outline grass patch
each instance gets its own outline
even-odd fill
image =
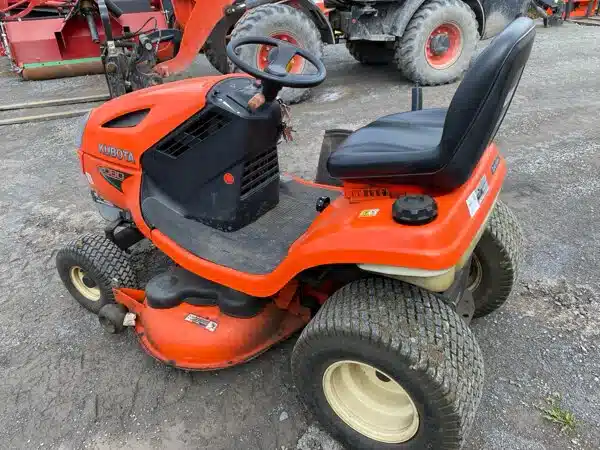
[[[550,422],[560,426],[560,432],[563,433],[571,434],[576,430],[578,423],[573,413],[565,409],[560,405],[561,401],[560,394],[556,393],[546,398],[547,407],[537,407],[541,410],[542,417]]]

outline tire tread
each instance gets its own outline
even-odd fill
[[[468,63],[460,73],[444,81],[437,81],[428,77],[420,69],[418,64],[419,60],[420,51],[418,43],[421,36],[426,33],[425,26],[425,22],[432,14],[436,14],[449,8],[457,8],[469,13],[472,19],[472,26],[470,30],[464,30],[466,35],[462,38],[470,42],[479,40],[479,34],[477,26],[477,20],[474,12],[467,4],[460,0],[429,0],[419,8],[408,24],[402,36],[396,43],[396,48],[393,60],[395,65],[403,74],[406,78],[424,85],[439,85],[456,81],[468,69]]]
[[[326,337],[338,338],[355,337],[394,354],[399,358],[407,361],[411,369],[426,375],[430,381],[429,391],[431,400],[439,405],[439,409],[447,413],[447,429],[454,430],[443,443],[445,449],[460,448],[463,439],[471,427],[482,393],[484,376],[483,357],[475,338],[463,320],[436,295],[412,285],[385,278],[366,278],[350,283],[339,290],[327,301],[303,331],[294,349],[292,357],[292,372],[297,375],[304,356],[316,351],[319,339]],[[303,379],[296,379],[297,385],[302,385]],[[430,354],[432,350],[437,353],[437,359]],[[310,405],[311,400],[305,396],[305,401]]]

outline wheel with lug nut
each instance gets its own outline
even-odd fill
[[[338,290],[324,304],[302,333],[294,348],[292,356],[292,371],[295,383],[306,406],[330,433],[349,449],[459,449],[468,434],[481,398],[484,378],[482,354],[475,338],[461,317],[437,295],[409,284],[386,278],[364,278],[350,283]]]
[[[403,34],[396,44],[394,59],[396,66],[408,79],[423,85],[436,85],[453,82],[462,76],[469,66],[475,52],[479,40],[478,23],[472,9],[464,2],[460,0],[428,0],[419,9],[410,20]]]

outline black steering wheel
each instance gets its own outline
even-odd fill
[[[309,52],[303,49],[280,40],[268,37],[244,37],[234,41],[230,41],[226,48],[227,55],[232,62],[242,70],[258,79],[274,83],[282,87],[299,88],[307,88],[316,86],[323,82],[326,77],[326,69],[321,60]],[[262,70],[242,60],[236,53],[239,47],[250,44],[268,45],[274,47],[269,53],[269,62],[266,68]],[[296,54],[300,56],[317,68],[317,74],[295,74],[287,72],[286,68]]]

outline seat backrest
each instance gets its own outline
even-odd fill
[[[526,17],[520,17],[507,26],[474,61],[457,89],[448,109],[440,145],[440,149],[449,162],[444,171],[449,176],[464,179],[468,178],[486,148],[494,137],[507,111],[516,90],[533,45],[535,34],[535,26],[533,21]]]

